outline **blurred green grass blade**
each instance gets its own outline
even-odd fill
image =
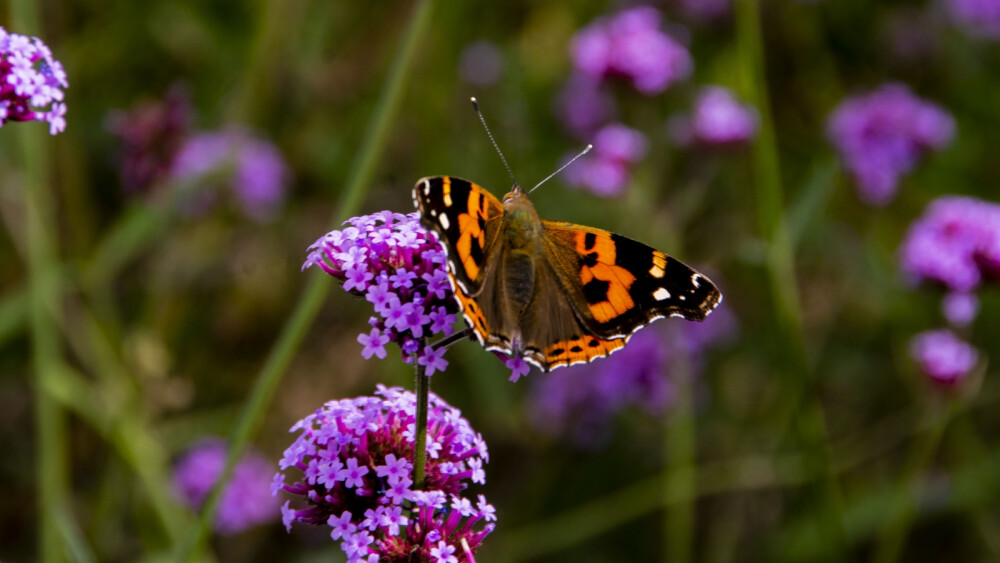
[[[808,228],[822,216],[822,212],[831,196],[836,183],[838,168],[836,160],[830,159],[813,164],[808,180],[801,190],[799,197],[790,207],[788,213],[788,226],[790,243],[794,249],[799,246]]]
[[[47,151],[53,149],[53,143],[44,141],[45,128],[42,124],[29,122],[18,125],[25,184],[25,221],[28,261],[29,297],[28,311],[29,315],[34,382],[38,519],[37,533],[38,559],[45,563],[62,560],[64,542],[58,524],[58,514],[68,505],[70,489],[67,474],[66,443],[63,412],[47,390],[49,383],[58,377],[56,369],[60,352],[55,320],[51,315],[59,309],[53,305],[58,299],[56,288],[50,280],[57,267],[57,249],[53,234],[57,226],[54,195],[50,191],[50,176],[47,166]],[[39,4],[34,0],[11,0],[9,7],[12,30],[25,35],[37,35],[40,28]]]
[[[0,348],[21,331],[29,314],[30,296],[28,288],[21,286],[9,289],[0,300]]]
[[[795,274],[792,241],[783,199],[781,169],[766,77],[763,36],[759,3],[755,0],[738,0],[735,5],[737,44],[745,98],[758,109],[760,117],[759,136],[752,146],[754,204],[761,236],[765,244],[765,265],[772,307],[771,323],[767,330],[771,337],[770,350],[771,363],[781,377],[784,390],[787,425],[796,446],[812,466],[807,472],[822,476],[816,485],[803,492],[812,498],[804,503],[812,513],[822,531],[822,540],[826,548],[827,560],[838,561],[843,559],[844,540],[841,525],[839,492],[831,471],[824,416],[821,407],[811,392],[815,384],[807,354],[797,278]]]
[[[98,287],[102,287],[113,279],[128,262],[148,249],[151,243],[155,243],[171,223],[171,216],[167,211],[146,203],[140,203],[129,208],[110,230],[98,246],[91,260],[82,273],[82,284],[85,291]]]
[[[314,276],[311,280],[278,338],[257,378],[229,440],[230,444],[225,468],[219,480],[206,500],[197,522],[177,551],[177,561],[189,561],[195,558],[214,520],[223,488],[251,436],[255,433],[276,388],[308,330],[333,282],[328,276]],[[399,107],[406,79],[413,60],[418,42],[428,29],[433,0],[422,0],[416,4],[398,50],[393,60],[369,125],[365,132],[333,224],[337,224],[356,213],[370,182],[377,161],[385,148],[388,132]]]

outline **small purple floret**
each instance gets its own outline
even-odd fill
[[[952,332],[946,329],[922,332],[910,340],[910,354],[919,364],[922,370],[935,381],[946,384],[955,384],[962,380],[975,365],[978,359],[978,352],[973,346],[961,340]]]

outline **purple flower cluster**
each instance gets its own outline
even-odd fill
[[[199,133],[188,138],[177,153],[172,164],[171,176],[185,187],[189,201],[184,202],[188,211],[192,213],[202,213],[216,198],[219,187],[227,187],[232,191],[244,213],[254,220],[267,220],[277,212],[284,200],[289,171],[279,150],[272,144],[254,135],[244,127],[234,125],[218,131]]]
[[[962,380],[975,365],[978,359],[978,352],[974,347],[958,338],[954,333],[947,329],[942,329],[920,333],[910,340],[910,354],[925,373],[935,381],[945,384],[955,384]]]
[[[946,3],[951,17],[957,25],[971,35],[991,39],[1000,39],[1000,0],[948,0]]]
[[[701,89],[697,96],[690,116],[675,116],[668,124],[675,141],[681,146],[694,145],[713,147],[723,147],[744,144],[752,140],[757,135],[759,124],[759,115],[754,107],[741,104],[730,90],[719,86],[710,86]]]
[[[300,435],[285,452],[272,484],[272,493],[284,491],[306,502],[305,508],[295,509],[288,500],[281,509],[287,529],[295,522],[330,526],[332,539],[339,541],[350,562],[446,562],[472,561],[472,554],[495,526],[495,510],[480,493],[476,504],[459,494],[471,483],[485,484],[484,464],[489,460],[486,444],[459,412],[431,392],[429,399],[425,484],[422,490],[413,489],[412,459],[414,454],[415,394],[379,385],[376,396],[330,401],[290,429]],[[286,481],[293,467],[303,475],[289,485]]]
[[[354,218],[345,223],[348,227],[328,233],[309,247],[310,253],[302,268],[317,266],[341,282],[345,290],[372,303],[377,315],[370,318],[371,332],[359,335],[358,340],[363,346],[362,355],[367,359],[374,355],[383,359],[388,354],[384,346],[390,342],[397,344],[407,360],[426,366],[426,375],[445,370],[448,362],[442,358],[445,348],[435,349],[425,343],[434,334],[451,335],[456,318],[454,297],[446,269],[446,255],[435,235],[422,227],[417,212],[405,215],[388,211],[378,213]]]
[[[692,69],[692,59],[687,49],[670,36],[660,30],[660,14],[655,8],[642,6],[625,10],[613,16],[598,19],[576,33],[572,41],[571,52],[574,63],[578,70],[594,78],[621,77],[631,81],[635,88],[646,95],[660,94],[675,82],[687,77]]]
[[[192,109],[187,90],[176,85],[168,91],[162,101],[146,101],[128,111],[115,111],[108,116],[107,127],[121,142],[117,160],[122,183],[126,190],[132,192],[146,192],[169,176],[175,155],[179,152],[188,134]]]
[[[235,466],[231,478],[223,490],[216,516],[215,527],[218,532],[225,535],[235,534],[255,526],[276,520],[278,504],[268,492],[268,485],[271,481],[272,464],[256,452],[247,452]],[[201,441],[189,449],[174,465],[173,484],[174,491],[183,502],[193,509],[198,509],[216,483],[224,468],[227,454],[226,442],[219,438],[210,438]]]
[[[639,161],[645,156],[647,149],[647,142],[643,133],[620,124],[616,123],[601,128],[594,137],[593,151],[583,157],[566,171],[566,181],[571,185],[583,187],[598,195],[606,197],[622,194],[630,180],[629,165]]]
[[[60,62],[54,59],[50,50],[40,39],[8,32],[0,25],[0,128],[8,121],[48,121],[51,135],[61,133],[66,128],[64,94],[63,89],[69,87],[67,77]]]
[[[1000,205],[970,197],[946,196],[932,202],[921,217],[910,228],[901,246],[900,255],[902,271],[915,282],[926,281],[939,283],[956,292],[969,292],[976,289],[983,281],[1000,279]]]
[[[659,415],[667,408],[673,398],[673,385],[669,375],[673,361],[682,356],[689,364],[693,373],[700,371],[706,350],[730,340],[736,329],[736,321],[728,307],[722,305],[704,322],[686,324],[682,330],[670,331],[659,325],[644,329],[634,334],[625,348],[598,363],[573,366],[553,372],[537,380],[530,393],[529,402],[533,425],[542,432],[554,436],[565,436],[574,446],[588,448],[600,446],[608,440],[612,426],[611,420],[617,412],[634,405],[653,415]]]
[[[902,84],[887,84],[870,93],[846,99],[831,114],[828,124],[828,132],[831,140],[838,150],[844,164],[857,181],[860,197],[870,205],[884,205],[893,199],[901,177],[913,169],[924,154],[933,149],[941,149],[950,142],[954,132],[954,120],[943,108],[916,97]]]

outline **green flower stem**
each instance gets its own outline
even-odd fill
[[[426,450],[426,443],[430,381],[430,377],[425,375],[426,367],[418,364],[415,359],[415,383],[416,405],[415,438],[414,452],[413,489],[418,490],[423,489],[425,478]]]
[[[824,418],[820,406],[811,394],[813,379],[807,356],[790,233],[784,211],[780,165],[765,75],[764,51],[758,1],[754,0],[737,0],[736,5],[737,46],[745,98],[758,109],[760,116],[760,133],[752,149],[754,197],[758,224],[765,246],[765,265],[773,311],[771,327],[761,327],[771,335],[770,351],[776,370],[782,378],[789,410],[786,423],[797,446],[804,450],[813,466],[809,472],[820,476],[820,482],[806,492],[814,497],[810,502],[814,506],[829,560],[843,560],[844,534],[841,522],[839,491],[831,473]]]
[[[31,352],[33,364],[35,392],[36,449],[38,520],[38,560],[46,563],[63,560],[65,556],[61,519],[68,514],[70,488],[66,472],[66,445],[64,412],[48,391],[57,381],[60,350],[56,327],[58,323],[53,317],[58,297],[56,283],[57,259],[56,241],[52,237],[57,225],[54,196],[49,190],[50,182],[46,161],[47,151],[52,151],[52,144],[44,142],[45,126],[39,123],[25,123],[17,126],[22,152],[25,195],[25,219],[29,285],[28,317],[31,328]],[[9,7],[12,29],[27,35],[37,35],[40,19],[38,4],[35,0],[11,0]]]
[[[930,413],[934,418],[934,422],[930,429],[920,434],[912,445],[904,470],[893,486],[892,501],[886,506],[887,518],[876,542],[876,549],[873,561],[877,563],[893,563],[899,559],[908,532],[915,517],[915,502],[922,494],[922,483],[926,470],[938,448],[945,430],[953,415],[953,407],[949,404],[942,412]]]
[[[236,461],[242,453],[251,436],[255,433],[277,386],[305,336],[333,283],[332,279],[326,276],[316,276],[309,283],[292,314],[279,335],[260,372],[230,437],[226,466],[219,480],[208,497],[196,523],[183,544],[179,545],[175,558],[180,561],[190,561],[195,558],[214,519],[224,485],[228,480]],[[373,118],[364,134],[335,219],[333,225],[355,214],[368,187],[377,161],[384,149],[390,126],[398,110],[408,72],[411,67],[418,41],[428,30],[433,0],[421,0],[416,6],[393,62],[375,109]]]
[[[677,345],[672,356],[669,378],[675,389],[675,397],[671,405],[666,426],[664,449],[667,461],[668,478],[665,483],[663,493],[668,499],[673,497],[674,491],[692,491],[697,490],[696,433],[691,365],[686,353]],[[692,549],[694,533],[695,509],[693,496],[681,497],[667,504],[665,544],[666,552],[666,561],[683,563],[692,560]],[[679,343],[683,327],[678,322],[670,325],[670,341]]]

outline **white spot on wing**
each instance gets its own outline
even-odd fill
[[[424,180],[423,185],[423,192],[425,196],[430,194],[430,184],[429,180]]]
[[[695,287],[696,288],[700,287],[700,284],[699,279],[703,277],[698,273],[694,273],[691,278],[691,282]]]
[[[653,292],[653,296],[657,301],[661,301],[670,298],[670,292],[661,286],[660,288]]]
[[[447,214],[439,214],[438,219],[443,228],[447,230],[448,229],[450,228],[450,222],[448,218]]]

